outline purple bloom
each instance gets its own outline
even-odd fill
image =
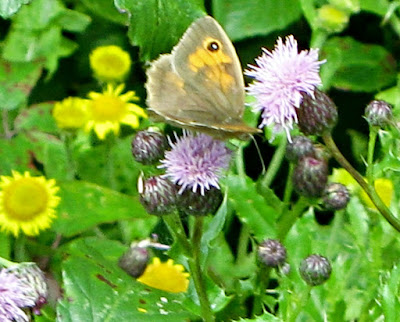
[[[302,92],[313,97],[314,89],[322,83],[319,74],[319,68],[325,61],[318,61],[318,49],[303,50],[299,54],[297,42],[291,34],[286,39],[285,45],[280,37],[273,51],[269,51],[263,47],[263,54],[255,60],[258,66],[249,65],[249,69],[244,73],[256,80],[248,86],[247,92],[256,98],[255,109],[262,111],[262,122],[260,128],[273,124],[279,128],[283,127],[286,131],[289,140],[290,142],[290,135],[289,131],[293,128],[293,123],[297,123],[296,107],[298,109],[302,101]]]
[[[176,138],[175,144],[169,138],[169,143],[173,149],[165,153],[165,159],[161,161],[163,165],[159,166],[166,169],[166,176],[170,178],[173,182],[182,186],[178,193],[182,193],[187,188],[191,188],[194,193],[198,188],[203,196],[205,189],[209,190],[213,186],[219,189],[218,181],[224,169],[229,167],[231,156],[231,152],[222,141],[216,140],[205,134],[194,134],[190,132],[184,132],[184,136],[180,138]]]
[[[5,269],[0,269],[0,321],[29,321],[28,317],[24,311],[20,308],[29,307],[35,307],[35,297],[26,293],[26,289],[27,285],[20,280],[17,276],[10,272]]]

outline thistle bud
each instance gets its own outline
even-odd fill
[[[42,306],[47,303],[48,288],[44,274],[37,265],[36,263],[30,262],[24,262],[24,263],[13,265],[7,268],[7,272],[15,275],[25,286],[25,292],[27,296],[32,296],[35,300],[35,305],[32,309],[33,313],[40,316]]]
[[[325,208],[329,210],[337,210],[344,209],[347,205],[350,199],[350,197],[348,189],[343,185],[339,183],[331,183],[327,185],[323,194],[323,203]]]
[[[140,247],[137,243],[133,243],[130,247],[120,258],[118,264],[120,268],[121,268],[130,275],[136,278],[142,275],[147,266],[150,257],[148,249],[145,247]]]
[[[138,190],[140,198],[141,203],[149,214],[158,215],[163,215],[171,213],[175,210],[177,190],[175,185],[168,179],[161,176],[154,176],[149,178],[145,180],[141,175],[138,181]]]
[[[304,157],[300,159],[295,168],[293,174],[293,184],[295,189],[298,194],[307,197],[321,197],[327,182],[328,176],[328,165],[326,160],[322,160],[311,157]]]
[[[333,101],[324,93],[317,89],[314,92],[314,97],[304,94],[303,95],[303,100],[299,108],[296,110],[298,118],[298,126],[303,133],[307,135],[320,135],[327,131],[329,131],[336,125],[338,116],[337,108]]]
[[[288,143],[288,144],[286,148],[286,154],[285,154],[288,161],[292,162],[296,162],[303,157],[313,155],[314,151],[314,147],[313,143],[308,137],[304,136],[297,136],[292,138],[292,142]]]
[[[132,142],[132,153],[136,161],[146,165],[155,164],[164,156],[164,152],[167,146],[167,142],[165,137],[158,129],[154,128],[150,128],[147,130],[139,131],[134,138]]]
[[[331,265],[329,261],[326,257],[320,255],[314,254],[309,256],[303,260],[300,266],[300,273],[304,281],[308,284],[312,286],[317,286],[323,284],[327,280],[328,280],[331,274],[332,269]]]
[[[286,248],[277,240],[269,239],[262,242],[258,247],[258,255],[260,262],[269,267],[276,268],[281,267],[285,263],[287,255],[286,252]]]
[[[367,106],[365,110],[365,118],[370,125],[373,126],[383,127],[389,124],[392,118],[392,109],[390,105],[386,102],[382,100],[372,100]]]
[[[190,189],[186,189],[182,194],[178,196],[178,209],[185,213],[189,215],[200,216],[204,216],[210,214],[214,214],[219,207],[223,199],[221,191],[218,189],[213,187],[209,190],[206,190],[203,196],[200,191],[194,192]]]

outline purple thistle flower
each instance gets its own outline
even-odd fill
[[[297,43],[294,37],[291,35],[286,38],[285,44],[280,37],[273,51],[269,51],[263,47],[263,54],[255,60],[258,66],[249,65],[249,69],[245,71],[246,75],[256,80],[246,88],[248,93],[256,98],[254,109],[258,111],[262,111],[262,122],[260,128],[273,124],[279,128],[284,128],[290,141],[290,131],[293,127],[293,123],[297,123],[296,107],[298,109],[302,101],[302,92],[313,97],[314,89],[322,83],[319,74],[319,68],[325,61],[318,61],[318,49],[303,50],[299,54]]]
[[[205,134],[194,134],[190,132],[184,132],[183,137],[179,138],[175,135],[176,139],[174,144],[169,137],[169,143],[172,148],[170,151],[165,152],[165,159],[161,161],[160,168],[165,168],[166,172],[165,176],[169,177],[173,182],[181,186],[179,193],[181,193],[187,188],[191,188],[194,193],[198,188],[203,196],[205,191],[213,187],[219,188],[218,180],[222,174],[223,170],[229,167],[231,156],[231,152],[222,141],[216,140]]]
[[[5,269],[0,269],[0,321],[29,321],[29,319],[25,312],[20,308],[29,307],[34,307],[36,298],[28,293],[27,294],[26,289],[27,285],[20,280],[17,276],[10,272]]]

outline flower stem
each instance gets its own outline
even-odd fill
[[[269,187],[274,179],[280,167],[284,157],[286,149],[287,142],[286,138],[283,138],[280,143],[273,156],[266,172],[264,176],[261,181],[261,185],[264,187]]]
[[[302,293],[300,298],[298,299],[296,307],[290,315],[287,320],[289,322],[295,322],[298,316],[308,301],[308,300],[310,296],[312,287],[309,285],[308,284],[306,290]]]
[[[115,144],[115,137],[114,135],[110,136],[110,135],[106,137],[106,142],[105,161],[106,165],[107,177],[110,188],[114,190],[116,189],[116,185],[114,167],[114,159],[112,154],[112,150]]]
[[[265,292],[269,282],[270,276],[272,269],[271,267],[260,267],[257,275],[256,290],[255,294],[254,295],[254,299],[252,311],[252,317],[255,317],[261,314],[262,314],[263,306],[263,300]]]
[[[177,242],[183,247],[184,254],[188,259],[189,268],[192,276],[196,291],[198,295],[203,319],[207,322],[211,322],[215,320],[207,295],[204,281],[202,275],[200,264],[200,249],[202,232],[203,222],[203,218],[199,217],[196,217],[191,241],[190,244],[184,230],[179,214],[175,213],[174,214],[163,216],[164,221]]]
[[[67,162],[67,178],[72,181],[75,177],[76,171],[76,167],[72,151],[72,146],[73,134],[69,133],[63,133],[62,138],[64,143]]]
[[[347,160],[341,153],[337,147],[330,133],[324,133],[322,136],[326,146],[341,166],[348,171],[370,198],[373,203],[379,211],[393,228],[400,232],[400,222],[393,215],[387,207],[382,201],[376,192],[373,186],[365,181],[363,177],[355,170]]]
[[[373,162],[374,150],[378,131],[377,131],[376,127],[372,126],[370,128],[369,142],[368,145],[367,165],[367,182],[372,183],[373,183]]]
[[[291,211],[285,211],[282,215],[278,222],[277,227],[277,236],[278,240],[283,241],[286,237],[287,234],[295,223],[297,218],[302,214],[304,210],[308,205],[309,204],[307,199],[303,197],[300,197],[296,204],[294,206]]]
[[[205,284],[202,273],[200,263],[200,254],[201,240],[203,228],[203,217],[195,217],[195,221],[193,229],[193,233],[191,241],[192,245],[192,252],[193,256],[189,260],[189,265],[193,278],[196,290],[199,298],[202,314],[203,319],[207,322],[211,321],[215,321],[214,317],[207,294]]]

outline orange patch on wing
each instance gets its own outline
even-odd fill
[[[224,92],[227,92],[229,88],[234,85],[234,78],[226,71],[225,64],[228,64],[232,63],[232,58],[224,53],[222,47],[218,50],[214,52],[207,50],[207,44],[215,40],[211,39],[206,39],[203,43],[205,47],[198,47],[196,51],[189,56],[188,60],[190,69],[194,72],[197,72],[201,69],[205,69],[205,73],[207,77],[216,83],[220,84]]]

